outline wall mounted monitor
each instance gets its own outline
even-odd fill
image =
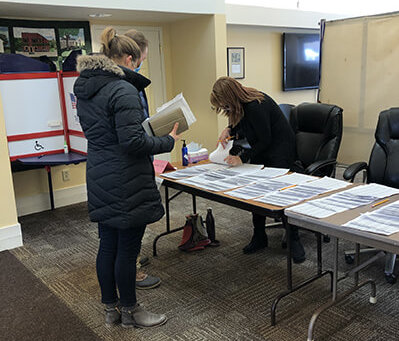
[[[320,39],[319,34],[305,33],[283,33],[283,91],[306,89],[311,89],[318,88],[319,82]]]

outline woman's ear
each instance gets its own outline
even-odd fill
[[[133,68],[132,69],[136,68],[136,63],[137,65],[136,61],[134,61],[132,56],[131,55],[127,55],[129,56],[126,56],[125,61],[125,66],[129,68]]]

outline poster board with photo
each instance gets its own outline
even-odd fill
[[[89,22],[83,21],[42,21],[22,20],[0,19],[0,53],[13,53],[20,54],[37,59],[47,57],[56,64],[58,69],[61,69],[61,64],[73,50],[82,50],[83,54],[91,53],[92,49],[91,44],[91,39]]]

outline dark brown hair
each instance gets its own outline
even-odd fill
[[[124,35],[132,39],[136,42],[140,49],[142,53],[143,53],[148,46],[148,41],[145,37],[143,33],[134,29],[130,29],[132,30],[128,30]]]
[[[101,38],[102,47],[101,48],[101,52],[108,57],[112,59],[119,59],[125,56],[125,55],[132,56],[133,61],[137,61],[141,56],[141,51],[139,47],[135,41],[128,37],[123,35],[117,35],[115,29],[111,27],[106,27],[102,33]]]
[[[264,100],[264,95],[257,89],[244,86],[236,80],[230,77],[220,77],[213,86],[212,92],[210,96],[210,102],[215,108],[217,113],[222,113],[229,118],[229,125],[236,126],[244,115],[242,104],[251,102],[257,100],[259,103]]]

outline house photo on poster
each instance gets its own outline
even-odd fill
[[[26,56],[33,57],[39,57],[45,55],[51,57],[57,57],[58,53],[56,40],[55,29],[37,28],[15,27],[14,26],[13,30],[15,53],[22,54]]]
[[[0,26],[0,53],[10,53],[11,49],[10,48],[10,41],[9,36],[8,27]]]

